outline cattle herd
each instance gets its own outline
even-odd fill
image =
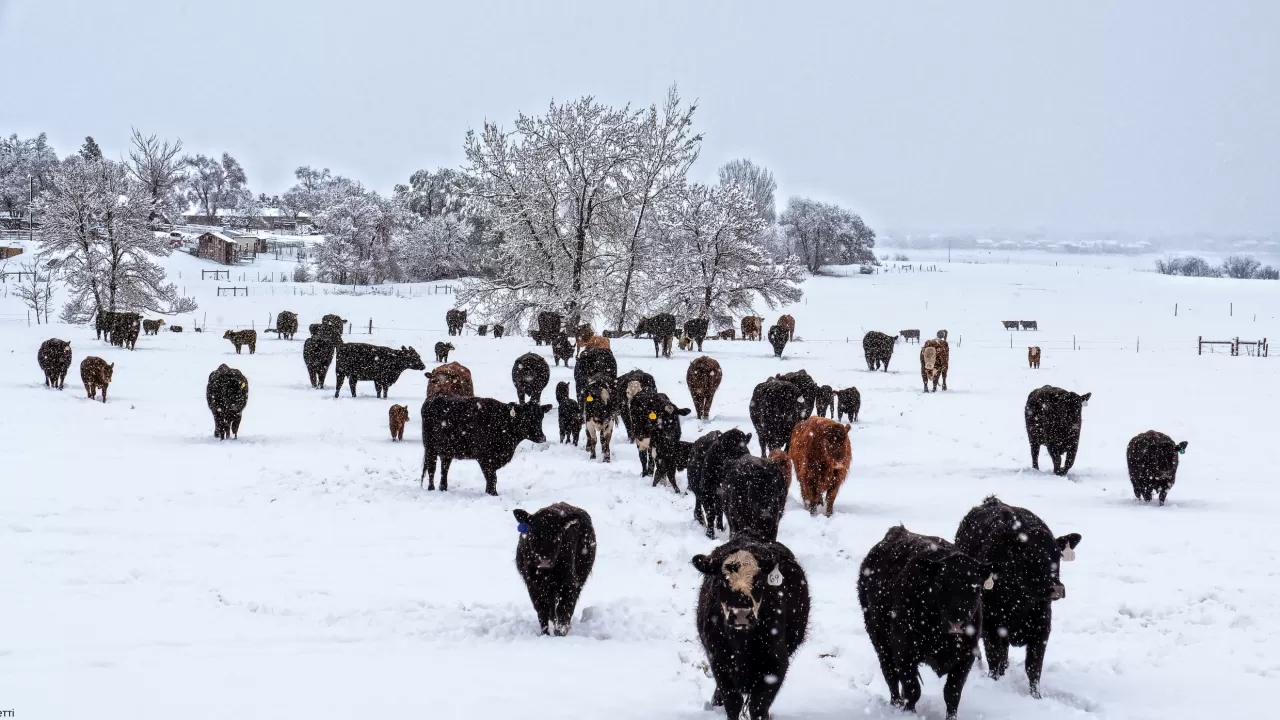
[[[573,362],[574,387],[557,383],[559,441],[577,446],[585,426],[588,457],[610,463],[613,428],[620,423],[638,454],[641,475],[681,493],[677,472],[685,471],[695,521],[710,539],[727,530],[727,543],[691,562],[703,576],[695,623],[717,685],[713,700],[731,718],[766,719],[796,650],[805,638],[811,601],[804,569],[777,535],[794,473],[806,511],[829,516],[851,464],[850,421],[857,423],[862,401],[859,389],[822,386],[803,369],[767,378],[752,390],[749,414],[761,455],[749,451],[752,434],[738,428],[708,432],[692,442],[682,438],[681,417],[707,419],[724,374],[717,360],[703,354],[690,363],[685,379],[694,408],[683,408],[642,369],[620,374],[608,340],[625,335],[651,337],[656,357],[671,357],[672,344],[701,351],[709,327],[705,319],[688,319],[680,329],[670,313],[642,319],[633,331],[596,335],[589,325],[565,324],[560,313],[542,312],[530,332],[537,345],[550,345],[555,364]],[[868,634],[895,706],[912,711],[920,696],[919,665],[947,676],[943,692],[948,718],[954,718],[981,640],[993,678],[1007,671],[1009,646],[1025,647],[1030,693],[1037,698],[1054,601],[1066,597],[1058,566],[1073,559],[1080,534],[1054,535],[1035,513],[988,497],[961,520],[953,542],[893,526],[865,555],[856,587]],[[439,342],[420,413],[423,450],[422,482],[431,490],[448,491],[448,471],[454,459],[477,460],[489,495],[497,495],[498,471],[510,462],[520,442],[546,443],[542,420],[554,406],[540,403],[551,374],[544,356],[532,351],[515,358],[511,375],[518,403],[475,396],[470,370],[448,359],[453,344]],[[564,635],[596,557],[596,535],[588,512],[562,501],[532,513],[518,509],[516,561],[544,634]],[[346,380],[354,397],[358,381],[373,381],[376,397],[383,398],[405,370],[426,370],[416,350],[343,341],[344,318],[327,314],[310,328],[301,352],[312,387],[323,388],[332,363],[337,399]],[[1091,396],[1047,385],[1030,392],[1023,411],[1034,469],[1045,446],[1058,476],[1067,474],[1077,459],[1083,409]],[[1150,430],[1128,444],[1127,461],[1135,498],[1164,504],[1187,444]],[[224,363],[209,375],[205,394],[218,440],[236,438],[249,396],[248,378]],[[94,324],[99,338],[133,350],[140,328],[157,335],[164,321],[143,321],[137,313],[100,312]],[[949,347],[944,329],[920,346],[923,391],[947,390]],[[48,387],[61,390],[73,358],[70,342],[50,338],[40,346],[37,359]],[[892,335],[872,330],[862,340],[868,371],[887,370],[899,337],[919,342],[919,329]],[[742,340],[769,340],[777,357],[795,336],[795,319],[785,315],[764,333],[760,316],[741,319]],[[87,396],[105,401],[115,366],[91,355],[80,366]],[[393,404],[388,413],[392,440],[402,440],[410,408]],[[298,330],[298,315],[283,311],[270,331],[290,340]],[[228,330],[224,338],[255,353],[256,332]],[[446,319],[450,335],[460,335],[466,325],[466,312],[450,309]],[[1040,347],[1027,354],[1032,369],[1040,365]],[[732,328],[713,336],[732,340]]]

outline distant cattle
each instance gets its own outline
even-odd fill
[[[1028,349],[1028,358],[1029,368],[1034,369],[1039,369],[1041,361],[1042,352],[1040,346],[1030,346]]]
[[[749,414],[755,428],[763,459],[771,449],[788,449],[791,434],[796,424],[805,417],[804,408],[804,399],[799,389],[792,383],[775,379],[771,379],[755,386],[750,403]]]
[[[238,438],[238,431],[249,396],[249,390],[246,378],[241,371],[222,364],[209,375],[206,391],[207,403],[215,421],[215,437],[222,440],[232,437]]]
[[[940,537],[920,536],[899,526],[891,528],[866,555],[860,567],[857,590],[867,633],[875,651],[894,706],[913,713],[921,693],[918,665],[925,664],[940,676],[947,675],[944,692],[947,719],[956,718],[962,691],[977,654],[977,643],[982,630],[982,590],[994,587],[990,565],[971,558]]]
[[[631,400],[642,392],[657,392],[656,383],[652,375],[638,369],[634,369],[617,377],[615,384],[615,392],[618,399],[618,405],[619,417],[622,421],[629,441],[634,440],[633,425],[630,409]]]
[[[829,417],[835,412],[835,392],[830,385],[823,385],[818,387],[815,403],[815,412],[816,416]]]
[[[448,395],[460,397],[474,397],[474,386],[471,372],[468,368],[456,362],[450,362],[423,374],[428,378],[427,397],[434,397],[440,395]]]
[[[97,390],[101,388],[102,396],[102,402],[106,403],[108,387],[113,378],[114,363],[108,364],[101,358],[94,356],[89,356],[82,361],[80,370],[82,382],[85,388],[87,395],[90,399],[96,399]]]
[[[925,392],[929,392],[929,381],[933,381],[933,392],[937,391],[939,380],[941,380],[943,391],[947,390],[946,382],[949,365],[949,347],[946,341],[934,339],[929,339],[924,344],[920,352],[921,374]]]
[[[742,340],[754,340],[758,341],[762,339],[763,318],[758,316],[746,316],[740,321]]]
[[[1038,325],[1037,321],[1019,321],[1020,326],[1022,330],[1038,330]]]
[[[324,331],[305,339],[303,347],[303,358],[308,371],[311,384],[313,388],[323,388],[337,346],[334,342],[332,336]]]
[[[786,333],[787,340],[790,341],[794,340],[795,332],[795,321],[794,317],[788,314],[780,315],[777,326],[782,328]]]
[[[1159,505],[1164,505],[1169,490],[1175,484],[1180,455],[1185,453],[1189,443],[1185,441],[1176,443],[1166,434],[1151,430],[1132,437],[1127,449],[1127,461],[1130,479],[1135,498],[1149,503],[1154,494],[1158,495]]]
[[[513,364],[511,375],[512,381],[517,393],[518,401],[522,404],[526,402],[526,398],[535,403],[541,403],[541,394],[549,382],[550,368],[541,356],[531,352],[518,357]]]
[[[362,380],[375,382],[375,397],[386,398],[390,388],[405,370],[424,370],[425,366],[415,348],[402,346],[398,349],[361,343],[344,343],[337,347],[335,367],[336,384],[334,398],[339,397],[344,379],[349,381],[351,397],[355,397],[357,382]]]
[[[792,433],[789,455],[792,462],[804,505],[811,515],[816,515],[820,506],[825,505],[825,515],[832,516],[835,499],[847,475],[851,463],[850,426],[822,417],[811,417],[798,424]]]
[[[736,330],[732,328],[727,329],[723,330],[716,334],[716,338],[722,340],[736,340]]]
[[[72,351],[70,342],[54,338],[42,342],[37,354],[37,361],[45,377],[46,387],[62,390],[65,386],[65,377],[72,363]]]
[[[389,424],[392,441],[403,441],[404,431],[405,424],[410,420],[408,405],[392,405],[389,411]]]
[[[435,361],[438,363],[447,363],[449,353],[457,348],[451,343],[441,342],[437,342],[434,346]]]
[[[604,337],[610,339],[615,339],[625,337],[631,335],[631,331],[621,330],[603,330],[601,334]]]
[[[616,392],[617,372],[616,360],[610,350],[592,348],[584,352],[574,367],[575,389],[577,398],[582,408],[589,452],[592,459],[596,459],[596,445],[598,437],[604,462],[610,462],[612,429],[618,417],[620,401]]]
[[[919,344],[921,336],[919,329],[907,329],[901,331],[900,334],[904,341],[908,344],[911,340],[915,340]]]
[[[99,309],[96,314],[95,323],[96,339],[100,340],[105,339],[110,342],[111,331],[114,326],[115,318],[118,313]]]
[[[596,336],[591,324],[582,324],[577,327],[574,332],[575,344],[578,356],[585,349],[585,345]]]
[[[578,599],[592,569],[596,555],[597,540],[590,516],[585,510],[565,503],[556,503],[531,514],[521,509],[514,509],[513,514],[518,523],[519,537],[516,553],[516,563],[537,615],[542,634],[567,635]]]
[[[820,391],[819,387],[806,370],[801,369],[793,372],[775,375],[775,379],[790,382],[798,389],[803,400],[802,404],[802,417],[808,417],[813,413]]]
[[[237,354],[240,354],[242,347],[247,345],[251,354],[255,354],[257,334],[255,330],[250,330],[234,331],[228,330],[224,332],[223,339],[228,339],[234,346]]]
[[[558,313],[544,311],[539,313],[536,326],[530,330],[530,334],[537,345],[550,344],[560,335],[563,322],[562,316]]]
[[[600,335],[596,335],[577,346],[579,351],[583,351],[594,348],[611,349],[611,344],[609,339]]]
[[[570,395],[568,382],[562,381],[556,385],[556,397],[558,405],[558,424],[561,443],[569,443],[578,446],[583,425],[583,418],[581,405]]]
[[[1039,469],[1038,458],[1040,446],[1046,446],[1053,462],[1055,475],[1065,476],[1074,464],[1079,444],[1082,421],[1082,410],[1092,393],[1079,394],[1056,387],[1047,385],[1029,392],[1024,411],[1024,418],[1031,451],[1033,468]]]
[[[449,309],[446,314],[446,322],[449,336],[461,335],[467,319],[467,312],[456,309]]]
[[[677,344],[679,348],[684,351],[688,351],[692,350],[694,343],[692,337],[688,335],[688,333],[681,328],[678,332],[678,337]]]
[[[693,318],[686,321],[684,328],[684,334],[696,345],[698,353],[703,351],[703,344],[707,336],[708,328],[708,318]]]
[[[562,360],[567,368],[570,359],[574,357],[575,348],[568,340],[567,335],[560,333],[550,341],[552,348],[554,362],[557,367]]]
[[[135,350],[141,327],[141,316],[136,313],[115,313],[111,334],[111,344],[117,346]]]
[[[864,354],[869,370],[874,372],[882,367],[886,373],[897,341],[894,337],[878,331],[869,331],[863,339]]]
[[[505,327],[501,324],[495,324],[493,327],[493,337],[499,339],[503,337],[505,332]]]
[[[837,403],[836,418],[837,421],[843,420],[847,416],[854,422],[858,422],[858,415],[860,411],[861,399],[859,390],[855,387],[849,387],[836,392]]]
[[[938,330],[936,334],[936,338],[942,340],[948,340],[948,332],[945,328],[941,330]]]
[[[667,357],[671,357],[672,344],[675,333],[675,317],[667,312],[652,317],[641,319],[637,325],[635,332],[636,336],[647,333],[653,339],[655,350],[655,358],[661,355]]]
[[[768,338],[774,352],[775,357],[781,358],[784,349],[788,340],[786,330],[780,326],[775,325],[770,327],[768,334]]]
[[[176,326],[170,326],[169,331],[175,333],[179,333],[183,332],[183,326]]]
[[[725,529],[719,494],[713,489],[709,490],[704,478],[705,460],[711,447],[722,435],[722,431],[711,431],[694,441],[691,445],[687,467],[687,490],[695,496],[694,517],[697,522],[705,527],[708,538],[714,538],[714,528],[718,525],[721,529]]]
[[[297,314],[290,311],[282,311],[277,314],[276,323],[279,338],[292,340],[298,331],[299,324]]]
[[[1001,321],[1005,330],[1019,330],[1019,321],[1007,321]]]
[[[1027,509],[1007,505],[990,495],[980,506],[972,508],[961,522],[956,534],[956,548],[975,560],[989,564],[993,575],[993,587],[982,594],[981,635],[991,676],[998,679],[1007,671],[1009,664],[1009,646],[1026,647],[1026,669],[1032,697],[1040,698],[1039,683],[1052,622],[1052,602],[1065,598],[1066,590],[1060,579],[1061,562],[1074,560],[1081,535],[1074,533],[1055,538],[1041,518]]]
[[[519,443],[526,440],[541,444],[547,442],[542,430],[543,417],[551,405],[505,403],[489,398],[473,398],[440,394],[427,397],[421,411],[424,452],[423,475],[429,480],[428,489],[434,490],[436,461],[439,457],[441,474],[440,491],[448,491],[448,469],[453,459],[473,459],[478,461],[486,483],[485,493],[496,496],[497,470],[507,465],[512,458]]]
[[[159,319],[157,320],[143,320],[142,325],[143,331],[145,335],[158,335],[160,328],[166,324],[164,319]]]
[[[689,414],[690,410],[686,408],[679,408],[663,393],[643,392],[630,399],[630,411],[632,418],[632,439],[636,443],[642,468],[642,477],[652,474],[654,487],[664,480],[669,482],[676,493],[680,491],[675,475],[678,463],[679,444],[682,432],[680,418]]]
[[[715,360],[707,356],[700,356],[691,362],[686,374],[686,383],[692,398],[697,419],[708,420],[714,397],[723,377],[723,373],[720,364]]]
[[[489,328],[489,324],[482,324],[477,327],[477,335],[481,337],[487,336]]]
[[[696,613],[698,635],[716,684],[712,705],[723,705],[728,719],[765,720],[787,674],[791,658],[805,639],[810,609],[810,591],[804,572],[791,552],[783,544],[738,536],[707,555],[696,555],[691,562],[703,576]]]
[[[771,452],[767,461],[746,453],[724,463],[719,485],[724,499],[724,512],[731,536],[746,534],[763,540],[776,541],[779,525],[785,508],[791,474],[790,460],[785,453],[777,450]]]

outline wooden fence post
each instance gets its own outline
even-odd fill
[[[368,334],[372,334],[373,325],[373,321],[370,317],[369,324],[369,329]]]

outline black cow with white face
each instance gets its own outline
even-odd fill
[[[1164,505],[1169,490],[1174,485],[1179,464],[1179,456],[1184,453],[1188,446],[1186,441],[1175,443],[1169,436],[1151,429],[1132,438],[1127,449],[1127,460],[1130,478],[1135,498],[1150,503],[1154,493],[1158,495],[1159,505]]]
[[[632,431],[632,420],[630,410],[630,400],[642,392],[657,392],[656,382],[652,375],[639,369],[634,369],[617,377],[616,392],[620,400],[619,414],[627,434],[628,440],[635,440]]]
[[[421,410],[424,456],[422,475],[429,480],[428,489],[435,490],[436,459],[440,459],[441,491],[448,491],[448,470],[453,459],[473,459],[478,461],[486,483],[486,494],[496,495],[497,470],[511,462],[518,444],[526,439],[541,444],[548,442],[542,430],[543,417],[553,406],[548,405],[505,403],[489,398],[461,397],[442,392],[425,399]]]
[[[696,555],[691,562],[703,576],[697,607],[697,629],[716,684],[713,705],[723,705],[728,719],[767,720],[771,706],[783,684],[793,655],[805,639],[811,602],[807,578],[791,551],[782,544],[741,537],[729,541],[708,555]]]
[[[643,477],[653,473],[655,487],[664,479],[668,480],[678,494],[679,489],[675,476],[680,453],[681,424],[679,419],[692,411],[687,408],[678,408],[664,393],[642,392],[629,401],[632,438],[638,449]]]
[[[948,675],[943,691],[948,720],[955,719],[964,684],[977,654],[977,643],[982,631],[982,590],[994,588],[990,566],[967,555],[942,538],[918,535],[901,526],[892,528],[867,554],[861,566],[857,588],[866,628],[890,692],[892,705],[913,712],[921,694],[919,664],[926,664],[939,675]]]
[[[1024,416],[1032,457],[1032,467],[1039,470],[1038,459],[1040,446],[1046,446],[1053,462],[1055,475],[1065,476],[1074,464],[1079,445],[1082,420],[1082,409],[1091,397],[1091,393],[1080,394],[1052,386],[1046,385],[1031,392],[1026,402]]]
[[[991,676],[998,679],[1008,668],[1009,646],[1026,647],[1026,667],[1032,697],[1040,698],[1039,685],[1047,644],[1051,632],[1052,602],[1066,597],[1066,590],[1060,579],[1060,564],[1075,559],[1075,550],[1082,537],[1074,533],[1055,538],[1043,520],[1027,509],[1007,505],[991,495],[966,515],[957,530],[956,548],[970,557],[990,565],[995,585],[983,593],[982,637]]]
[[[513,511],[520,533],[516,553],[516,564],[537,614],[542,634],[566,635],[569,631],[576,604],[594,564],[597,544],[591,518],[585,510],[565,503],[556,503],[531,514],[519,508]]]

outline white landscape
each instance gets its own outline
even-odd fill
[[[651,486],[619,427],[610,466],[556,440],[555,410],[545,419],[546,448],[523,442],[489,498],[474,461],[455,462],[448,493],[421,490],[420,408],[427,383],[421,372],[406,371],[384,401],[362,382],[358,398],[310,388],[300,352],[307,325],[330,311],[354,321],[352,341],[415,347],[428,363],[454,295],[356,296],[324,284],[250,283],[251,297],[216,297],[217,282],[196,280],[209,262],[176,253],[161,263],[207,315],[208,331],[193,334],[191,317],[168,318],[187,331],[140,338],[133,352],[95,340],[91,326],[31,325],[13,292],[0,301],[0,433],[5,439],[0,505],[0,608],[7,619],[0,643],[0,695],[24,717],[263,718],[326,716],[492,718],[531,714],[540,717],[703,718],[715,684],[704,671],[693,615],[700,578],[689,559],[714,547],[691,517],[692,497]],[[767,342],[706,341],[726,372],[708,423],[685,418],[684,438],[736,426],[753,433],[746,409],[752,386],[773,374],[805,368],[820,384],[861,389],[864,406],[851,434],[854,462],[832,518],[808,516],[794,487],[779,535],[807,571],[814,599],[810,627],[773,708],[774,719],[896,718],[863,624],[854,587],[861,558],[891,525],[952,539],[962,515],[989,494],[1037,512],[1056,534],[1081,533],[1078,559],[1061,569],[1068,596],[1056,604],[1040,700],[1029,698],[1020,648],[1002,681],[971,673],[959,711],[965,718],[1258,718],[1270,716],[1280,671],[1280,557],[1273,530],[1280,492],[1271,480],[1277,359],[1196,352],[1195,339],[1276,337],[1280,302],[1270,282],[1169,277],[1104,266],[1108,258],[1073,258],[1075,265],[1019,264],[1016,253],[1000,263],[938,262],[936,270],[809,278],[801,302],[780,310],[796,316],[798,338],[775,360]],[[513,560],[517,534],[512,509],[536,509],[560,500],[585,508],[594,519],[600,550],[567,638],[542,636]],[[1047,384],[1093,394],[1085,412],[1079,459],[1067,478],[1031,469],[1021,411],[1028,391]],[[1134,501],[1124,462],[1127,441],[1150,428],[1190,443],[1166,507]],[[859,342],[866,330],[950,330],[949,391],[922,394],[917,347],[898,343],[889,373],[868,373]],[[525,334],[498,339],[466,331],[452,357],[473,370],[477,394],[512,402],[511,361],[536,347]],[[252,389],[238,440],[216,441],[203,393],[206,377],[222,362],[244,371]],[[620,371],[644,368],[680,406],[691,407],[683,376],[694,352],[656,359],[649,340],[623,339],[613,343]],[[256,354],[236,355],[223,329],[258,327],[280,310],[299,312],[303,330],[293,342],[261,335]],[[71,340],[75,360],[63,391],[44,388],[35,350],[49,336]],[[92,353],[116,365],[107,403],[87,399],[78,378],[79,361]],[[924,667],[920,717],[943,718],[941,683]],[[411,420],[403,444],[390,441],[386,413],[392,402],[410,405]],[[1039,332],[1006,332],[1001,319],[1037,319]],[[1027,368],[1026,347],[1045,349],[1040,370]],[[554,368],[544,402],[571,370]],[[289,268],[265,258],[242,272]]]

